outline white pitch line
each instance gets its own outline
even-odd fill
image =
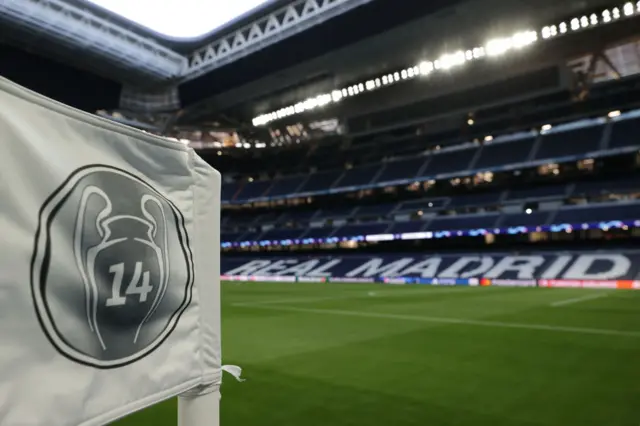
[[[324,301],[352,299],[376,297],[390,297],[408,295],[433,295],[451,293],[461,291],[458,289],[443,289],[439,290],[431,289],[424,289],[409,291],[411,290],[385,291],[369,291],[363,294],[362,293],[342,296],[333,296],[310,298],[293,298],[250,302],[232,303],[232,306],[239,307],[245,307],[294,303],[312,303]],[[371,295],[368,293],[374,293]]]
[[[244,307],[259,306],[275,304],[300,303],[310,303],[323,301],[330,300],[338,300],[348,298],[344,296],[343,297],[333,296],[331,297],[303,298],[299,298],[295,299],[293,298],[262,301],[252,302],[232,303],[232,306],[239,307]]]
[[[554,302],[549,305],[555,307],[565,306],[568,305],[585,301],[592,300],[605,297],[609,294],[606,293],[601,293],[597,294],[592,294],[580,297],[563,300]]]
[[[585,334],[632,337],[640,338],[640,332],[606,329],[574,327],[538,324],[515,323],[494,321],[489,321],[458,318],[431,317],[407,315],[378,313],[357,311],[287,307],[261,306],[251,306],[251,308],[317,314],[330,315],[336,315],[368,318],[389,319],[411,321],[434,323],[468,325],[502,328],[521,329]]]

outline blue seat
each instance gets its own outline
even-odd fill
[[[544,211],[537,211],[530,214],[523,213],[511,214],[504,214],[500,227],[505,228],[521,226],[528,226],[526,227],[546,225],[550,214],[550,212]]]
[[[269,212],[253,216],[253,223],[260,226],[264,225],[273,224],[277,223],[281,213],[277,211]]]
[[[465,216],[440,216],[433,219],[429,224],[427,230],[431,231],[448,230],[455,231],[455,230],[478,229],[490,229],[495,227],[495,224],[499,215],[495,214],[477,214],[479,215]]]
[[[347,218],[351,216],[355,208],[356,207],[347,207],[343,208],[339,208],[329,209],[320,210],[314,218],[315,219],[323,220],[333,218]]]
[[[272,229],[264,232],[258,237],[262,241],[279,241],[291,239],[297,239],[305,231],[300,229],[283,228],[279,229]]]
[[[247,232],[243,231],[241,232],[222,232],[221,234],[220,241],[223,242],[235,242],[240,238]]]
[[[289,222],[304,223],[310,221],[313,216],[319,211],[317,210],[309,210],[305,211],[288,211],[282,214],[279,219],[277,223],[285,223]]]
[[[615,204],[595,205],[566,207],[559,210],[555,218],[553,218],[553,223],[556,224],[566,223],[573,224],[620,220],[638,220],[640,217],[640,202],[633,204]]]
[[[367,185],[371,183],[373,179],[379,171],[381,166],[377,164],[373,165],[358,167],[356,167],[345,172],[344,176],[334,185],[338,188]]]
[[[267,196],[272,197],[287,195],[292,194],[301,186],[302,182],[306,177],[302,176],[293,176],[274,180],[273,184],[266,194]]]
[[[496,143],[489,143],[485,144],[477,161],[474,168],[479,169],[485,169],[526,162],[534,145],[536,139],[532,137],[515,141]]]
[[[590,152],[599,150],[604,130],[604,125],[593,126],[546,134],[542,136],[542,140],[535,157],[537,159],[553,159],[568,156],[580,156]]]
[[[224,183],[223,185],[222,183],[221,194],[221,199],[227,201],[231,201],[234,197],[237,192],[238,192],[239,186],[237,183]]]
[[[245,214],[241,215],[237,215],[230,212],[226,217],[225,223],[225,227],[229,228],[240,227],[248,227],[250,223],[255,220],[255,215],[247,215]]]
[[[470,163],[477,151],[477,148],[470,148],[461,150],[442,153],[435,153],[429,162],[425,171],[421,173],[424,176],[428,176],[433,177],[440,174],[460,172],[466,171],[469,167]]]
[[[308,192],[313,192],[317,191],[328,190],[342,173],[342,170],[335,170],[331,171],[311,174],[305,184],[297,191],[301,193]]]
[[[417,211],[421,210],[426,211],[432,210],[435,211],[443,208],[447,204],[448,200],[441,198],[436,199],[424,199],[408,201],[401,204],[400,211]]]
[[[573,192],[574,195],[584,195],[589,196],[634,192],[640,190],[640,176],[630,176],[629,178],[622,180],[618,180],[595,182],[577,182]]]
[[[389,231],[389,233],[396,234],[408,233],[421,232],[426,225],[426,221],[408,221],[406,222],[395,222]]]
[[[376,181],[377,183],[390,182],[405,179],[414,179],[426,161],[426,156],[413,159],[396,161],[385,163],[383,171]]]
[[[358,217],[385,217],[391,214],[392,211],[396,208],[397,204],[382,204],[378,205],[364,206],[359,207],[355,214]]]
[[[240,191],[235,198],[237,200],[247,200],[261,197],[265,194],[272,184],[272,181],[254,181],[254,182],[246,182]]]
[[[344,237],[351,237],[362,236],[386,233],[387,228],[389,227],[389,223],[368,223],[366,224],[356,224],[346,225],[339,228],[333,236],[341,238]]]
[[[449,208],[468,207],[476,207],[494,206],[499,202],[501,195],[500,191],[495,193],[481,194],[468,195],[458,196],[451,197],[451,201],[447,207]]]
[[[320,228],[309,228],[306,232],[301,235],[302,239],[313,238],[315,239],[320,238],[326,238],[330,236],[335,229],[331,227],[324,227]]]
[[[531,199],[535,200],[543,198],[563,198],[567,190],[566,185],[554,185],[548,186],[534,188],[514,190],[510,190],[507,195],[507,200],[524,200]]]
[[[631,146],[640,146],[640,117],[636,118],[628,119],[614,122],[612,129],[608,147],[611,148],[621,148]]]
[[[238,242],[251,242],[258,241],[259,238],[262,233],[261,231],[251,231],[245,233],[239,238],[235,241]]]

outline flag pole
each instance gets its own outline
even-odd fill
[[[219,419],[220,391],[216,390],[217,391],[197,396],[180,396],[178,399],[178,426],[219,426]]]
[[[194,392],[188,392],[178,397],[178,426],[219,426],[220,400],[220,387],[223,371],[221,363],[220,342],[221,331],[220,326],[221,315],[220,306],[220,223],[221,177],[217,170],[214,175],[200,185],[196,185],[194,189],[194,197],[200,201],[200,214],[207,213],[211,215],[208,219],[207,224],[200,229],[196,229],[197,235],[193,235],[195,243],[206,245],[209,256],[205,259],[195,259],[196,267],[196,276],[209,277],[198,281],[197,289],[200,300],[201,327],[205,329],[205,345],[215,349],[214,353],[205,352],[209,358],[214,356],[220,370],[217,384],[209,383],[217,389],[213,392],[201,394]],[[210,167],[191,150],[190,155],[192,160],[196,165],[196,172],[201,167]]]

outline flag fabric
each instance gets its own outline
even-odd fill
[[[49,426],[102,425],[154,403],[180,394],[216,391],[221,379],[219,286],[219,251],[220,175],[185,145],[141,132],[76,110],[36,94],[0,78],[0,406],[0,424],[4,426]]]

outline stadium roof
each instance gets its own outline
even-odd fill
[[[13,38],[21,38],[20,43],[29,42],[43,50],[52,42],[77,52],[72,59],[79,63],[82,59],[80,53],[91,55],[109,63],[111,68],[118,66],[128,71],[117,75],[119,79],[147,85],[183,82],[197,77],[333,18],[372,0],[243,0],[225,3],[225,8],[212,8],[206,0],[164,1],[161,9],[151,0],[23,0],[0,2],[0,23],[17,29]],[[143,78],[134,79],[131,75],[136,73]]]
[[[591,31],[590,15],[604,22],[603,10],[618,2],[617,14],[626,19],[628,6],[633,16],[640,15],[640,4],[610,0],[587,0],[560,2],[553,0],[445,0],[416,1],[380,0],[253,0],[249,5],[235,0],[236,11],[210,12],[221,19],[204,19],[208,13],[193,14],[172,12],[171,35],[178,35],[181,27],[200,18],[191,35],[218,28],[196,39],[168,37],[165,22],[153,9],[136,9],[152,0],[22,0],[0,2],[0,56],[12,59],[0,62],[0,74],[53,98],[93,112],[99,109],[149,114],[173,113],[172,125],[260,132],[259,139],[266,129],[252,129],[250,124],[270,123],[274,114],[286,112],[276,125],[294,124],[306,118],[290,114],[303,101],[342,92],[341,101],[305,114],[307,119],[329,118],[369,120],[369,115],[444,95],[524,73],[525,65],[537,69],[565,62],[567,57],[620,36],[615,28]],[[474,50],[515,35],[535,34],[539,42],[522,54],[498,55],[499,59],[475,61]],[[473,65],[433,73],[432,77],[422,78],[421,64],[436,66],[445,53],[473,54]],[[571,31],[554,41],[545,41],[544,29],[571,19]],[[389,75],[402,80],[391,90],[377,90]],[[465,96],[465,114],[473,107]],[[47,68],[48,79],[42,79],[42,68]],[[636,32],[633,25],[626,25],[626,32]],[[58,63],[42,60],[42,56],[55,59]],[[182,0],[182,6],[199,0]],[[405,111],[396,111],[396,115],[406,117]],[[579,24],[573,32],[573,19]]]
[[[247,16],[258,11],[260,7],[268,3],[274,3],[270,0],[237,0],[230,2],[217,3],[206,0],[163,0],[162,7],[158,7],[158,2],[154,0],[139,0],[135,1],[127,0],[87,0],[125,18],[135,22],[166,37],[180,39],[191,39],[205,36],[243,16]]]

